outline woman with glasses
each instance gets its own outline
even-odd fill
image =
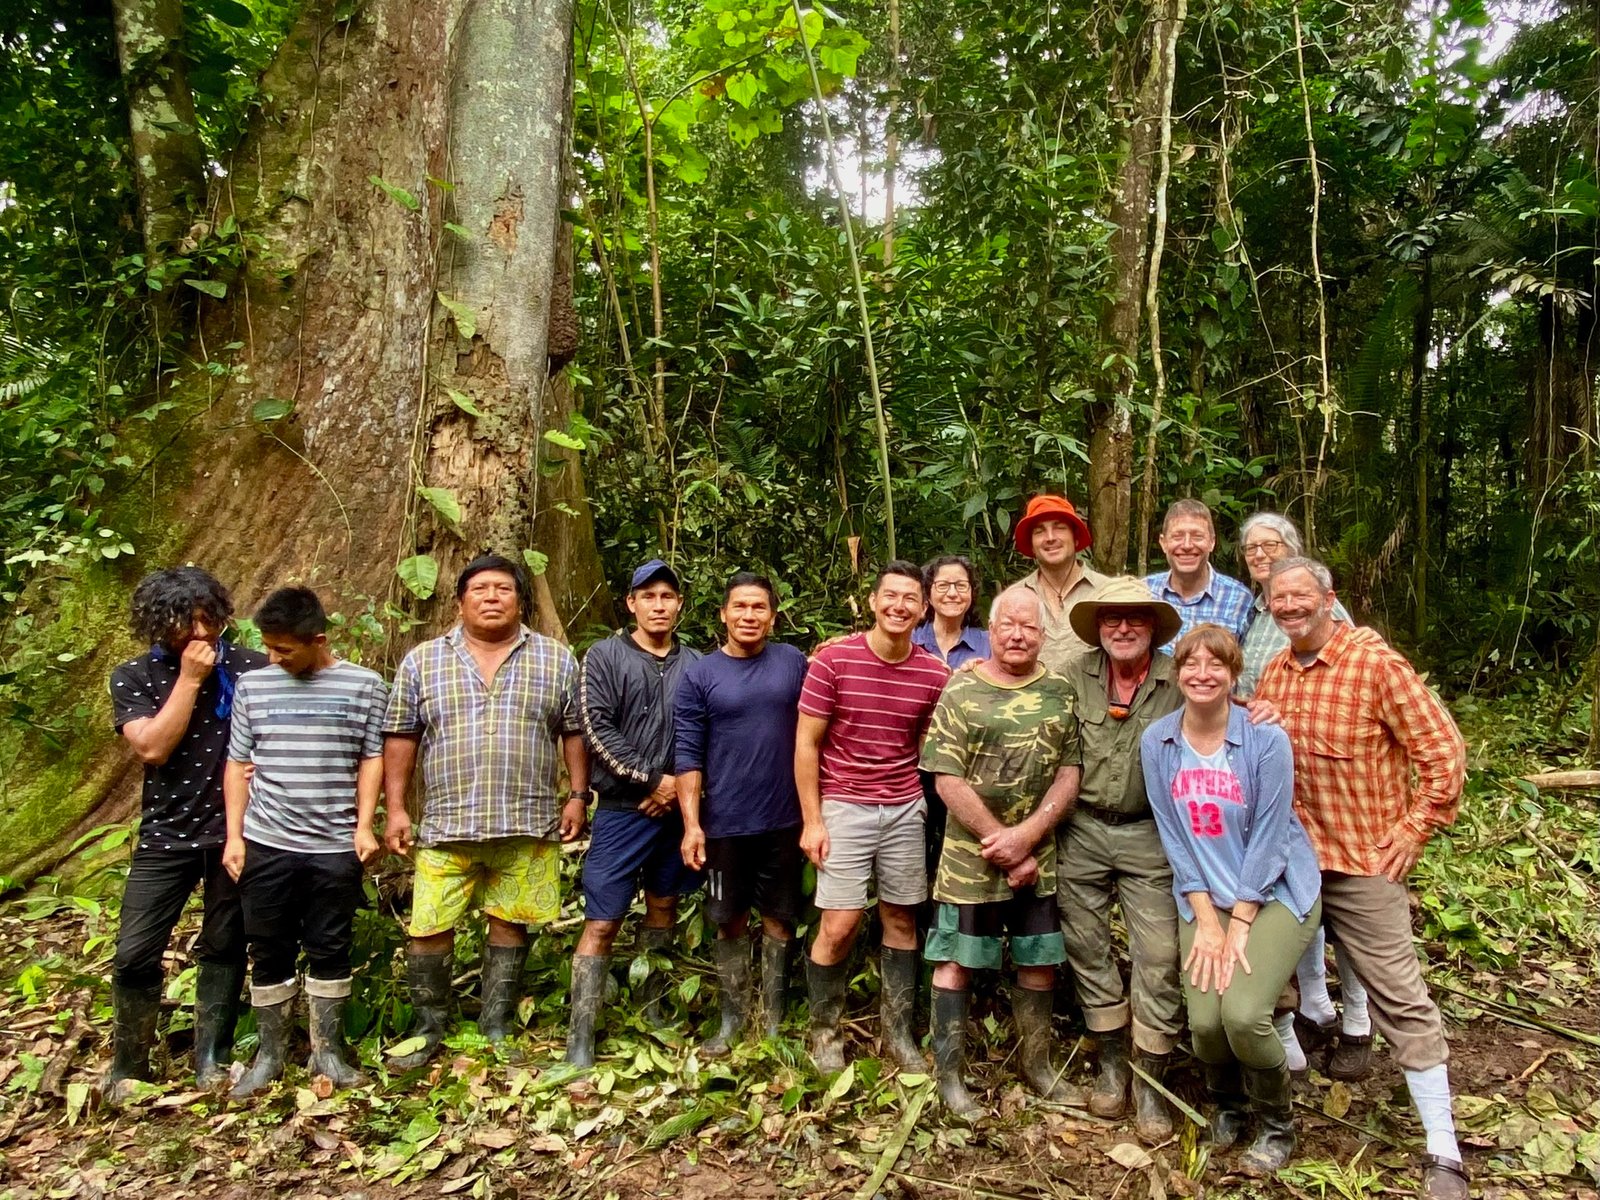
[[[1291,1070],[1303,1071],[1309,1066],[1308,1055],[1332,1049],[1326,1070],[1335,1080],[1358,1081],[1371,1070],[1372,1034],[1365,987],[1341,959],[1342,1021],[1328,990],[1324,933],[1319,927],[1298,968],[1300,1003],[1298,1016],[1286,1013],[1277,1020],[1277,1030],[1285,1048]],[[1273,564],[1281,559],[1305,554],[1302,538],[1293,522],[1280,514],[1261,512],[1248,517],[1241,527],[1240,548],[1257,591],[1252,618],[1242,643],[1242,670],[1234,690],[1240,698],[1250,698],[1263,667],[1290,642],[1266,609],[1265,586]],[[1349,612],[1335,599],[1333,611],[1335,619],[1354,625]]]
[[[1252,696],[1261,672],[1269,660],[1290,643],[1267,611],[1265,589],[1272,565],[1283,558],[1303,555],[1305,551],[1300,533],[1292,521],[1280,514],[1263,512],[1247,517],[1240,529],[1240,548],[1256,594],[1248,627],[1241,641],[1243,667],[1236,686],[1236,694],[1243,700]],[[1334,617],[1352,625],[1353,620],[1341,604],[1335,601]]]
[[[976,573],[970,560],[958,555],[942,555],[931,560],[921,569],[929,607],[925,620],[913,631],[912,642],[938,656],[952,671],[973,660],[987,659],[990,655],[989,637],[980,619]]]
[[[1243,661],[1234,635],[1216,624],[1203,623],[1181,637],[1173,653],[1183,707],[1153,723],[1141,739],[1141,760],[1149,802],[1173,874],[1173,893],[1179,909],[1181,965],[1193,1050],[1203,1065],[1207,1087],[1218,1109],[1212,1124],[1214,1146],[1229,1148],[1244,1131],[1246,1101],[1257,1119],[1257,1136],[1239,1163],[1247,1175],[1271,1175],[1287,1164],[1295,1148],[1290,1071],[1272,1020],[1275,1002],[1319,924],[1321,872],[1311,843],[1293,808],[1293,764],[1289,738],[1279,726],[1252,723],[1231,697]]]
[[[936,556],[921,568],[928,608],[926,616],[913,632],[912,642],[936,655],[953,671],[968,663],[990,658],[990,639],[979,614],[978,581],[972,562],[960,555]],[[946,808],[934,785],[934,775],[920,771],[928,811],[925,825],[927,860],[930,877],[936,870],[941,855],[946,823]],[[935,906],[924,904],[921,916],[924,931]]]

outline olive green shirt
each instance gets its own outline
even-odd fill
[[[1062,673],[1075,689],[1083,750],[1083,774],[1077,804],[1129,814],[1149,811],[1140,752],[1140,740],[1145,730],[1156,720],[1178,709],[1182,703],[1172,656],[1154,653],[1149,673],[1135,693],[1129,718],[1117,721],[1108,711],[1109,662],[1104,650],[1097,649],[1078,658]]]
[[[1002,685],[973,670],[954,674],[939,700],[922,749],[920,765],[924,771],[962,778],[983,801],[990,813],[1008,828],[1020,824],[1037,810],[1061,766],[1079,764],[1081,757],[1072,686],[1063,678],[1045,669],[1027,683]],[[981,839],[949,812],[933,894],[936,900],[954,904],[974,904],[1008,900],[1013,896],[1005,874],[982,857]],[[1055,838],[1047,835],[1032,851],[1038,866],[1037,895],[1055,894]]]
[[[1040,573],[1036,569],[1017,582],[1040,596],[1043,610],[1044,645],[1040,653],[1039,663],[1050,670],[1061,673],[1078,657],[1091,648],[1073,630],[1070,623],[1070,612],[1079,602],[1090,599],[1110,577],[1080,564],[1080,576],[1068,591],[1058,611],[1054,610],[1055,592],[1040,581]]]

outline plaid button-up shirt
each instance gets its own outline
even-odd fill
[[[1258,595],[1254,601],[1249,626],[1241,642],[1243,669],[1235,685],[1235,694],[1242,699],[1252,698],[1261,674],[1270,660],[1289,644],[1289,639],[1279,628],[1267,609],[1264,597]],[[1334,619],[1353,626],[1355,621],[1341,603],[1336,600],[1333,609]]]
[[[423,783],[423,807],[416,840],[423,847],[452,842],[476,842],[515,836],[554,837],[560,823],[557,787],[561,736],[582,732],[576,702],[578,667],[572,652],[558,642],[523,628],[515,646],[497,671],[491,686],[485,684],[458,626],[449,633],[413,648],[402,662],[392,692],[384,729],[386,734],[421,734],[420,755]]]
[[[1341,623],[1310,665],[1302,665],[1288,648],[1269,661],[1257,685],[1256,696],[1277,704],[1294,751],[1295,808],[1307,830],[1323,869],[1364,876],[1375,875],[1382,854],[1377,845],[1400,821],[1422,838],[1455,821],[1465,777],[1465,744],[1452,716],[1402,656],[1371,629],[1356,629]]]
[[[1220,625],[1242,642],[1249,625],[1254,603],[1253,593],[1244,584],[1217,571],[1208,564],[1209,578],[1207,585],[1197,597],[1187,600],[1171,587],[1170,571],[1151,574],[1144,581],[1155,597],[1172,605],[1178,612],[1182,623],[1177,636],[1160,648],[1161,652],[1170,655],[1177,641],[1195,626],[1208,622]]]

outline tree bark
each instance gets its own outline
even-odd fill
[[[1169,42],[1178,36],[1180,19],[1177,0],[1159,0],[1145,23],[1145,45],[1125,72],[1133,96],[1125,146],[1111,200],[1110,217],[1114,227],[1111,239],[1112,299],[1102,319],[1102,334],[1108,353],[1116,355],[1090,407],[1088,498],[1095,564],[1102,570],[1121,574],[1128,562],[1133,453],[1131,403],[1138,376],[1141,319],[1150,240],[1150,202],[1163,99],[1168,90]]]
[[[128,102],[132,163],[139,196],[142,228],[147,263],[154,265],[185,237],[203,206],[206,190],[204,158],[183,52],[183,8],[181,0],[114,0],[113,9],[119,61]]]
[[[569,427],[572,393],[552,373],[574,353],[569,231],[559,218],[567,153],[571,0],[368,0],[349,22],[334,19],[335,0],[312,0],[264,80],[262,112],[216,188],[212,204],[251,233],[251,256],[225,303],[208,307],[201,346],[242,345],[221,375],[197,364],[163,392],[176,403],[166,426],[152,429],[144,474],[116,500],[118,526],[153,531],[139,543],[139,570],[186,560],[205,566],[232,588],[240,613],[248,613],[269,589],[297,580],[318,588],[331,611],[386,617],[391,602],[408,607],[416,628],[390,622],[387,642],[359,648],[367,664],[387,671],[411,644],[454,620],[453,571],[482,549],[548,556],[537,621],[556,634],[611,620],[577,457],[545,441],[544,431]],[[12,770],[0,810],[0,871],[18,878],[47,865],[80,833],[131,813],[140,772],[110,731],[84,733],[66,755],[31,746]],[[128,582],[87,574],[57,593],[54,619],[85,653],[62,678],[65,699],[104,694],[105,673],[133,649],[120,629]],[[398,585],[396,562],[422,551],[441,566],[438,595],[418,602]],[[450,489],[461,509],[450,524],[417,498],[419,485]],[[45,813],[20,830],[7,814]],[[435,296],[459,305],[470,331]]]
[[[1412,435],[1413,503],[1412,635],[1419,643],[1426,632],[1428,612],[1428,570],[1430,559],[1430,483],[1431,449],[1426,396],[1433,322],[1432,258],[1423,258],[1417,308],[1413,317],[1410,395]]]

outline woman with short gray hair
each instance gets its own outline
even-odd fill
[[[1236,686],[1236,694],[1243,699],[1250,698],[1265,664],[1288,644],[1288,638],[1279,629],[1266,610],[1266,585],[1273,565],[1280,560],[1304,555],[1304,543],[1298,530],[1290,519],[1278,513],[1260,512],[1250,516],[1243,522],[1240,532],[1240,551],[1256,593],[1251,619],[1241,643],[1245,666]],[[1350,623],[1349,614],[1340,607],[1335,610],[1337,618]]]

